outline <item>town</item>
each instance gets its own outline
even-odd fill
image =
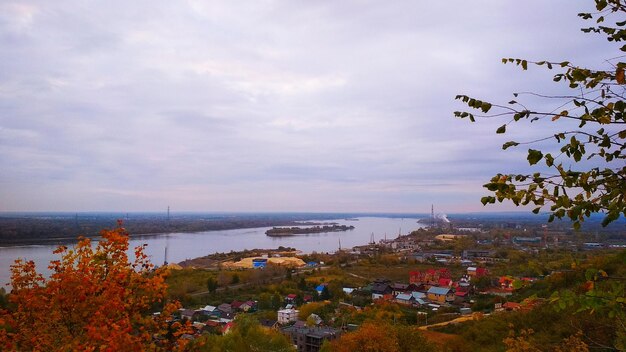
[[[193,326],[183,338],[194,340],[207,335],[228,334],[241,316],[253,317],[263,329],[286,336],[298,351],[320,351],[325,344],[338,343],[343,334],[357,331],[365,321],[376,319],[396,324],[416,327],[426,338],[425,344],[437,345],[440,339],[459,326],[486,321],[508,314],[524,314],[555,301],[556,286],[571,280],[570,285],[579,283],[582,268],[589,267],[581,263],[579,270],[572,270],[572,263],[588,260],[596,254],[619,253],[626,243],[619,239],[604,239],[600,242],[587,242],[589,236],[563,229],[543,225],[500,223],[458,227],[448,222],[433,220],[429,227],[393,238],[371,239],[370,243],[348,249],[339,247],[335,253],[315,253],[300,255],[292,247],[275,250],[258,250],[218,254],[184,262],[179,265],[171,264],[170,295],[184,304],[177,315],[177,321],[188,322]],[[471,341],[455,350],[471,350]]]

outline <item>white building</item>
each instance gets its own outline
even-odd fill
[[[282,324],[286,324],[297,320],[299,311],[295,309],[283,309],[278,311],[278,323]]]

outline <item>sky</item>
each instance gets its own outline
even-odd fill
[[[592,10],[592,1],[551,0],[509,1],[246,1],[63,1],[0,0],[0,211],[166,211],[225,211],[430,212],[431,203],[440,212],[494,211],[515,209],[510,205],[483,207],[479,198],[489,193],[482,187],[494,174],[529,171],[524,148],[501,150],[501,144],[511,139],[532,140],[567,122],[510,124],[507,135],[494,134],[503,121],[492,119],[472,123],[454,118],[453,112],[464,108],[454,97],[462,93],[493,102],[508,102],[514,92],[560,93],[564,86],[552,83],[553,72],[531,66],[527,72],[499,61],[504,57],[573,62],[585,66],[607,69],[606,59],[617,55],[616,46],[599,37],[579,31],[586,23],[575,14]]]

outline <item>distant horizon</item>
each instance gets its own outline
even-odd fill
[[[175,211],[170,208],[170,215],[181,214],[334,214],[357,215],[383,215],[387,214],[392,215],[430,215],[430,212],[406,212],[400,211],[396,212],[384,211],[249,211],[245,210],[239,211],[211,211],[213,210],[199,211],[193,210],[189,211],[185,210]],[[154,211],[150,210],[142,211],[127,211],[105,210],[94,210],[74,211],[64,210],[60,211],[46,210],[37,210],[35,211],[0,211],[0,214],[92,214],[96,213],[107,214],[167,214],[167,210],[163,211]],[[452,214],[520,214],[539,215],[523,210],[500,210],[498,211],[485,211],[447,212],[435,211],[435,214],[443,214],[447,215]],[[538,214],[547,214],[547,212],[541,212]]]

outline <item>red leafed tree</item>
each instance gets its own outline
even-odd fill
[[[50,262],[52,273],[48,280],[38,273],[32,261],[17,260],[12,267],[12,291],[9,296],[9,310],[0,313],[0,350],[81,351],[135,351],[169,349],[182,346],[174,341],[177,334],[172,332],[166,320],[178,305],[164,303],[166,296],[165,269],[155,270],[141,247],[135,248],[135,259],[130,262],[127,252],[129,245],[128,235],[121,226],[114,230],[101,231],[102,240],[95,247],[87,238],[82,238],[74,248],[61,246],[54,252],[62,258]],[[151,314],[155,307],[164,307],[162,314],[155,317]]]

